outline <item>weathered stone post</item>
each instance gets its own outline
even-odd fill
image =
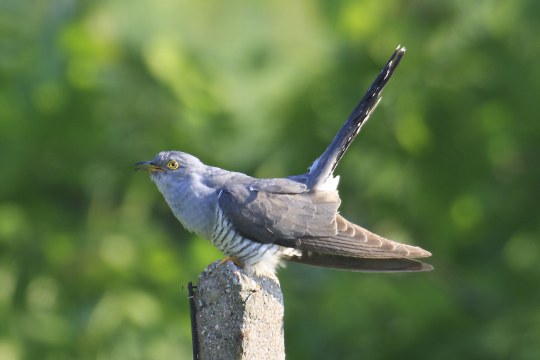
[[[208,360],[221,359],[285,359],[283,318],[284,312],[283,298],[277,277],[270,275],[255,276],[247,273],[229,261],[220,265],[218,261],[210,265],[199,277],[199,282],[194,292],[195,324],[192,324],[196,333],[194,340],[198,339],[198,344],[194,344],[198,349],[198,359]]]

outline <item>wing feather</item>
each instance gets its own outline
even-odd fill
[[[305,191],[289,193],[285,192],[274,184],[266,186],[259,181],[257,188],[247,185],[237,185],[224,189],[219,196],[219,206],[226,216],[243,236],[260,243],[274,243],[279,245],[322,254],[374,259],[395,258],[415,258],[431,256],[430,253],[418,247],[402,244],[386,239],[350,222],[337,213],[341,202],[336,191]],[[278,190],[278,192],[266,191],[267,189]]]

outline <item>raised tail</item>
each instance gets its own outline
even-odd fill
[[[367,120],[375,109],[379,102],[381,92],[397,67],[406,50],[404,47],[398,46],[386,65],[369,88],[329,146],[325,151],[314,163],[310,169],[308,177],[308,188],[313,189],[317,189],[323,185],[332,174],[340,160],[358,133],[361,127]]]

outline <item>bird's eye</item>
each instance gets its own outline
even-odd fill
[[[170,160],[167,164],[167,168],[172,169],[170,170],[174,170],[178,169],[179,165],[179,163],[178,162],[174,160]]]

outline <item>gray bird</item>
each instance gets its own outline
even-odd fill
[[[337,189],[339,176],[332,176],[335,168],[363,125],[375,109],[380,99],[381,91],[398,65],[405,52],[405,48],[398,47],[324,153],[314,162],[307,173],[285,178],[259,179],[237,172],[233,172],[203,164],[198,158],[180,151],[162,151],[153,160],[137,163],[135,168],[147,170],[173,212],[186,229],[210,241],[223,253],[237,264],[256,273],[274,272],[282,260],[344,270],[367,272],[398,272],[431,270],[432,266],[413,259],[431,256],[430,252],[417,247],[391,241],[373,233],[345,219],[338,211],[341,202]]]

